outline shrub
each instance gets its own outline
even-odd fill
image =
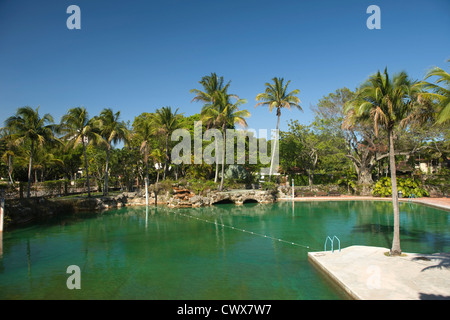
[[[225,179],[223,184],[224,190],[237,189],[245,189],[245,184],[243,183],[238,182],[232,179]]]
[[[277,191],[277,185],[276,183],[271,181],[266,181],[268,182],[263,182],[262,185],[261,184],[263,190],[276,191]]]
[[[209,180],[199,180],[191,179],[193,180],[188,180],[187,184],[187,188],[192,191],[196,194],[201,194],[208,193],[209,191],[217,189],[217,184],[213,182],[215,181]]]
[[[404,178],[397,178],[397,187],[399,192],[401,191],[404,197],[408,197],[411,195],[415,195],[416,197],[420,197],[429,196],[428,192],[422,187],[420,182],[410,178],[402,179]],[[388,197],[392,195],[391,177],[383,177],[376,183],[371,195],[383,197]]]
[[[157,193],[161,193],[168,192],[169,194],[173,194],[173,187],[175,183],[173,180],[169,179],[164,179],[166,180],[159,181],[158,184],[152,185],[151,190]]]
[[[424,183],[426,186],[437,189],[441,192],[447,195],[450,191],[450,185],[448,182],[450,179],[449,169],[443,168],[440,171],[441,174],[436,174],[432,176],[427,178]]]

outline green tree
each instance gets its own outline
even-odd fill
[[[284,79],[275,77],[273,79],[273,84],[269,83],[265,83],[266,88],[264,93],[259,93],[256,97],[256,101],[261,101],[254,106],[256,107],[260,105],[269,107],[270,113],[275,107],[277,118],[277,125],[276,129],[278,134],[280,117],[282,108],[286,108],[290,110],[291,108],[295,108],[302,111],[300,104],[300,100],[297,96],[301,90],[297,89],[290,92],[287,91],[287,88],[290,82],[290,80],[283,85]],[[275,139],[274,147],[272,151],[271,164],[269,174],[269,178],[272,174],[274,156],[276,148],[276,143],[278,136]]]
[[[57,140],[54,134],[56,127],[53,123],[53,118],[49,113],[45,114],[41,117],[39,114],[39,106],[35,110],[27,105],[26,107],[22,107],[17,110],[16,115],[8,118],[5,123],[14,133],[13,135],[18,144],[30,143],[29,148],[28,182],[27,189],[27,198],[29,198],[31,193],[31,176],[33,164],[33,158],[35,151],[35,147],[42,146],[48,142],[52,142]]]
[[[112,144],[116,144],[122,141],[128,142],[129,133],[130,134],[125,122],[119,120],[120,116],[120,110],[114,113],[112,109],[108,108],[104,108],[101,112],[98,118],[99,122],[99,127],[100,133],[106,146],[106,164],[104,178],[104,184],[103,195],[106,196],[108,195],[108,189],[109,169],[110,155]]]
[[[329,132],[329,136],[333,137],[332,141],[344,141],[343,145],[340,143],[334,145],[347,154],[344,155],[352,162],[358,176],[358,183],[364,186],[364,193],[367,193],[366,186],[372,184],[372,171],[373,167],[376,163],[376,155],[384,146],[380,144],[374,133],[373,126],[369,121],[353,121],[351,112],[344,116],[344,105],[354,97],[354,92],[344,87],[337,90],[320,99],[318,104],[313,110],[316,115],[315,123],[319,122]]]
[[[11,132],[10,128],[5,127],[0,129],[0,140],[1,160],[6,164],[7,168],[8,175],[11,183],[14,187],[13,172],[14,167],[13,164],[13,160],[16,155],[16,143]]]
[[[154,136],[155,132],[154,119],[154,115],[150,113],[144,113],[134,119],[133,126],[134,138],[136,138],[141,142],[139,147],[140,151],[143,155],[144,159],[145,171],[144,178],[145,182],[146,202],[148,206],[148,196],[149,174],[149,158],[151,147],[151,141]]]
[[[103,138],[98,133],[97,123],[91,120],[87,111],[84,107],[76,107],[68,110],[68,112],[62,117],[60,130],[64,134],[63,138],[71,143],[67,144],[75,149],[81,142],[83,148],[83,152],[85,165],[88,193],[88,197],[91,196],[90,192],[89,171],[88,160],[86,150],[87,145],[92,141],[99,141]]]
[[[202,121],[205,121],[208,128],[213,128],[220,129],[221,124],[217,122],[214,118],[206,116],[205,118],[205,113],[208,108],[216,108],[215,105],[218,99],[220,94],[227,94],[227,91],[230,85],[230,81],[226,84],[224,84],[224,77],[218,77],[216,73],[211,73],[211,75],[202,77],[201,81],[198,82],[203,86],[203,90],[193,89],[189,91],[196,95],[192,101],[197,101],[204,102],[205,104],[202,110]],[[216,152],[216,164],[215,177],[214,181],[216,184],[218,179],[219,161],[219,154],[220,153]],[[217,151],[218,147],[217,140],[215,140],[215,150]],[[236,95],[230,95],[238,99],[239,99]]]
[[[411,80],[405,72],[401,72],[390,78],[386,68],[382,74],[379,70],[376,74],[370,76],[366,82],[359,88],[354,99],[350,101],[346,108],[346,112],[353,112],[355,116],[356,121],[367,119],[371,119],[374,127],[375,134],[378,135],[379,128],[383,128],[387,133],[389,141],[389,163],[391,175],[392,187],[392,196],[394,216],[394,233],[391,251],[392,255],[401,255],[399,224],[399,209],[395,159],[394,138],[394,131],[397,127],[401,129],[406,127],[408,123],[414,119],[417,97],[419,92],[419,88],[415,82]]]
[[[218,77],[216,73],[211,73],[211,75],[202,77],[202,79],[198,82],[203,86],[203,91],[198,89],[191,89],[190,92],[196,94],[192,101],[197,101],[207,103],[212,103],[217,99],[217,95],[221,93],[221,92],[226,93],[230,85],[230,81],[225,85],[223,76]]]
[[[154,115],[150,113],[143,113],[134,119],[133,126],[133,131],[134,135],[133,138],[139,140],[140,144],[139,148],[141,153],[143,154],[146,171],[145,175],[148,180],[149,162],[149,155],[151,151],[151,141],[155,134]]]
[[[163,180],[166,177],[168,168],[169,152],[169,138],[174,131],[180,127],[180,120],[183,114],[177,114],[178,108],[173,112],[171,106],[167,106],[156,110],[154,117],[154,123],[157,129],[157,132],[161,134],[165,139],[165,159]]]
[[[436,121],[439,125],[450,121],[450,74],[442,69],[438,67],[434,67],[428,71],[425,77],[425,80],[420,83],[423,88],[432,91],[430,92],[422,93],[421,96],[427,98],[429,98],[435,101],[438,107]],[[437,77],[435,84],[424,81],[427,79],[434,76]],[[442,82],[442,86],[438,85]],[[446,60],[449,62],[450,60]]]
[[[222,158],[222,170],[221,181],[219,191],[223,190],[225,159],[226,137],[226,128],[230,127],[234,128],[235,124],[239,124],[243,127],[247,127],[247,123],[245,119],[251,115],[247,110],[239,110],[239,106],[248,102],[244,99],[235,99],[238,100],[234,103],[230,102],[232,97],[225,92],[220,92],[213,103],[204,107],[203,116],[207,121],[211,121],[215,123],[215,125],[220,126],[222,130],[223,139]]]
[[[160,149],[155,149],[151,151],[150,156],[153,160],[155,164],[155,168],[157,173],[156,184],[158,184],[159,180],[159,176],[161,167],[160,164],[164,158],[164,156],[161,151]]]

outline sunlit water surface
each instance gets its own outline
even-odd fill
[[[342,248],[352,245],[391,247],[393,228],[392,203],[383,201],[331,201],[327,202],[282,202],[274,204],[248,204],[241,206],[226,204],[211,207],[182,209],[131,207],[97,213],[90,213],[59,217],[4,232],[2,252],[0,259],[0,299],[271,299],[341,299],[346,297],[313,267],[306,256],[309,251],[323,251],[326,236],[338,236]],[[450,251],[449,212],[416,204],[400,203],[401,243],[403,252],[433,253]],[[79,265],[81,273],[81,289],[68,290],[66,282],[70,274],[66,273],[68,265]]]

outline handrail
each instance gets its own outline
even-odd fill
[[[331,246],[331,251],[333,254],[334,250],[334,238],[335,240],[335,237],[338,242],[339,248],[339,253],[341,250],[340,245],[340,241],[338,237],[334,235],[332,239],[330,236],[327,236],[324,247],[324,251],[326,251],[326,247],[328,240],[330,240]]]
[[[328,239],[330,239],[331,245],[331,250],[333,253],[333,240],[334,239],[330,238],[330,236],[327,236],[324,247],[324,251],[326,251],[326,247]]]
[[[333,236],[333,241],[334,243],[334,238],[336,238],[338,242],[339,246],[339,253],[341,250],[340,245],[340,241],[338,237],[337,236]]]

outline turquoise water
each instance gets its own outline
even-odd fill
[[[342,246],[361,245],[391,247],[393,220],[391,203],[382,201],[331,201],[327,202],[284,202],[273,204],[249,204],[242,206],[227,204],[212,207],[180,209],[132,207],[102,212],[54,218],[33,225],[3,232],[3,254],[0,260],[0,299],[236,299],[341,299],[345,297],[307,261],[307,251],[323,251],[326,236],[338,236]],[[400,203],[401,244],[403,252],[433,253],[450,251],[449,212],[416,204]],[[66,272],[68,265],[78,265],[81,271],[81,290],[69,290],[65,283],[69,276]],[[277,241],[267,237],[286,240]]]

